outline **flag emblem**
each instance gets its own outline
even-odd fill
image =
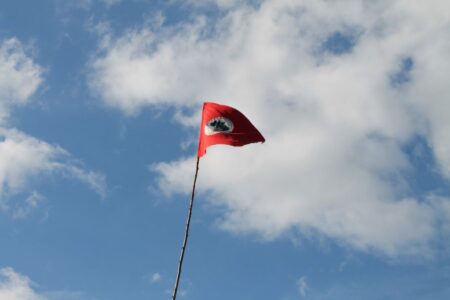
[[[205,126],[204,131],[205,135],[209,135],[208,136],[220,133],[229,133],[233,131],[234,127],[232,121],[226,118],[222,117],[216,117],[207,122]]]

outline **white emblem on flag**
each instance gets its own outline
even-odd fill
[[[228,133],[232,132],[234,127],[233,123],[229,119],[222,117],[217,117],[207,122],[204,129],[204,133],[209,136],[210,135],[212,135],[220,133]]]

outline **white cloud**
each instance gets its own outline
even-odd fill
[[[305,297],[308,289],[307,278],[304,276],[303,276],[297,281],[297,285],[299,293],[302,297]]]
[[[0,271],[0,299],[5,300],[45,300],[46,298],[40,295],[34,291],[33,287],[33,283],[27,277],[20,274],[16,272],[11,268],[2,268]]]
[[[68,155],[63,149],[56,147],[12,129],[0,129],[0,136],[2,140],[0,143],[0,151],[1,155],[0,162],[0,190],[2,194],[13,192],[23,189],[29,178],[37,175],[41,173],[49,172],[61,165],[55,161],[58,157]]]
[[[443,233],[435,224],[440,213],[431,200],[415,198],[407,183],[407,175],[413,172],[413,166],[403,148],[419,134],[429,143],[444,176],[450,177],[450,129],[449,80],[450,41],[446,38],[450,24],[447,13],[450,9],[449,1],[439,0],[423,3],[404,1],[313,1],[269,0],[254,6],[243,5],[225,9],[222,17],[215,20],[199,15],[192,22],[167,28],[132,30],[121,36],[105,35],[98,53],[91,65],[90,86],[107,104],[130,114],[145,106],[197,107],[196,115],[180,117],[185,126],[197,125],[200,103],[206,99],[224,102],[238,108],[247,115],[266,137],[266,144],[248,146],[241,149],[218,147],[210,149],[201,164],[199,189],[212,204],[226,209],[221,221],[223,228],[240,233],[257,233],[268,239],[276,238],[291,230],[324,235],[363,251],[374,251],[391,256],[406,255],[431,255],[431,242]],[[167,193],[189,191],[195,162],[193,158],[182,158],[176,161],[158,164],[152,168],[160,174],[159,187]],[[410,58],[413,64],[409,82],[392,84],[393,74],[401,72],[402,62]],[[337,31],[348,46],[340,52],[333,50],[333,38]]]
[[[104,177],[102,174],[84,169],[78,162],[74,160],[68,152],[58,146],[52,145],[27,135],[17,130],[11,129],[0,128],[0,203],[2,203],[4,209],[8,207],[8,200],[9,196],[27,191],[31,181],[36,180],[43,175],[49,175],[57,173],[69,177],[75,178],[87,184],[101,196],[105,196],[106,192],[106,186]],[[27,198],[25,205],[25,211],[16,212],[12,214],[19,218],[25,216],[25,212],[29,213],[29,210],[36,207],[39,201],[33,201],[43,197],[35,193],[35,197]]]
[[[42,82],[42,68],[34,63],[32,59],[26,55],[23,45],[16,38],[12,38],[3,41],[0,45],[0,122],[4,123],[9,114],[11,106],[24,105]]]
[[[11,211],[13,218],[20,219],[31,213],[32,210],[36,209],[43,198],[38,192],[29,191],[31,183],[43,176],[58,173],[68,177],[75,178],[87,184],[100,195],[104,197],[106,193],[105,177],[100,173],[88,170],[77,161],[65,150],[58,146],[49,144],[10,127],[8,123],[8,118],[14,106],[26,104],[37,90],[43,81],[42,67],[34,63],[32,57],[28,56],[22,43],[14,38],[0,42],[0,211]],[[11,209],[9,201],[11,196],[27,192],[31,194],[23,203],[18,203]]]

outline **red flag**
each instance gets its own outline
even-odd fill
[[[218,144],[224,144],[234,146],[242,146],[251,143],[262,142],[266,141],[261,134],[245,116],[239,111],[231,107],[209,102],[205,102],[203,106],[202,119],[200,130],[199,144],[197,157],[203,156],[206,152],[207,147]]]

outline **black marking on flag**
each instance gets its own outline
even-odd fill
[[[206,135],[212,135],[220,133],[229,133],[233,131],[234,127],[233,123],[229,119],[222,117],[217,117],[213,119],[212,119],[206,123],[204,130]]]

